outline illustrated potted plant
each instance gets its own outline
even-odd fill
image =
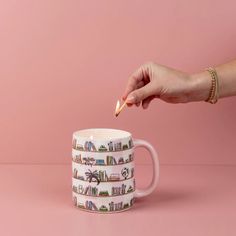
[[[98,150],[101,152],[103,152],[107,151],[107,148],[103,145],[101,145]]]
[[[108,191],[100,191],[99,194],[99,196],[109,196],[109,195]]]
[[[108,209],[105,205],[102,205],[99,209],[99,211],[105,212],[109,210]]]
[[[93,179],[97,182],[97,185],[99,185],[100,181],[98,172],[96,171],[98,170],[96,170],[92,172],[89,168],[88,172],[85,172],[86,177],[87,175],[87,180],[91,183]]]

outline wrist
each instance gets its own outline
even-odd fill
[[[212,85],[211,78],[211,77],[208,71],[204,71],[202,72],[190,75],[190,79],[191,89],[189,101],[206,101],[209,96],[210,90]]]

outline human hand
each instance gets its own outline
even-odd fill
[[[209,90],[211,85],[211,79],[208,73],[204,72],[197,74],[191,75],[168,67],[151,62],[143,65],[136,71],[132,74],[128,81],[125,91],[122,98],[126,101],[129,106],[134,104],[138,106],[142,103],[142,107],[146,109],[154,98],[158,98],[169,103],[186,103],[192,101],[201,101],[206,100],[209,94]]]

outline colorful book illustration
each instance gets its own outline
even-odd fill
[[[129,149],[133,147],[133,142],[131,138],[128,142],[128,143],[129,144],[125,143],[122,144],[122,142],[114,142],[110,141],[110,142],[104,145],[100,145],[99,147],[96,147],[94,143],[90,140],[85,142],[83,145],[78,143],[76,139],[73,139],[72,141],[72,145],[73,149],[80,150],[80,151],[97,152],[107,152],[120,151]]]
[[[112,201],[106,206],[107,205],[102,205],[98,208],[96,204],[92,201],[91,200],[87,200],[84,204],[82,202],[78,202],[78,200],[76,196],[74,196],[73,199],[74,205],[82,209],[84,209],[92,211],[99,211],[103,212],[114,211],[120,211],[124,209],[128,208],[132,206],[134,202],[134,198],[131,198],[130,201],[125,203],[121,201],[116,203]]]
[[[97,150],[93,142],[89,141],[86,141],[84,145],[84,150],[87,151],[95,151],[96,153]]]
[[[99,165],[105,165],[105,163],[103,159],[96,159],[96,163],[94,164]]]
[[[134,169],[132,163],[125,165],[123,165],[133,161],[134,157],[133,151],[131,148],[133,147],[133,143],[132,139],[123,141],[120,140],[103,143],[92,140],[82,141],[75,138],[72,141],[72,145],[74,150],[73,153],[72,160],[78,164],[73,165],[73,177],[78,180],[74,180],[72,188],[73,190],[73,196],[74,205],[80,208],[91,211],[107,212],[118,211],[131,207],[134,201],[132,192],[134,192],[135,188],[133,181]],[[116,165],[121,165],[116,167],[104,167],[107,166],[114,166]],[[114,183],[109,183],[105,184],[101,182],[116,182]],[[122,152],[123,150],[127,150],[131,149],[126,152]],[[99,152],[94,154],[88,152]],[[110,152],[118,152],[116,153],[108,153]],[[103,201],[100,200],[104,197]],[[88,165],[86,166],[80,166],[82,165]],[[128,194],[123,197],[124,194]],[[79,196],[80,195],[86,195],[84,196]],[[76,181],[81,180],[83,181]]]
[[[118,173],[114,173],[110,175],[109,180],[110,181],[119,181],[120,179],[120,174]]]
[[[133,161],[133,153],[131,153],[127,159],[125,159],[122,157],[116,157],[116,158],[110,155],[108,155],[103,159],[96,159],[93,157],[91,157],[87,156],[82,158],[81,154],[79,154],[72,156],[72,160],[77,163],[82,164],[93,166],[94,165],[103,165],[101,166],[110,165],[119,165],[131,162]]]
[[[123,209],[123,202],[116,203],[112,202],[110,203],[109,204],[109,210],[112,211],[119,211]]]
[[[124,184],[123,183],[121,187],[112,187],[112,193],[113,197],[115,195],[124,195],[126,192],[126,185]]]
[[[104,169],[104,171],[101,170],[97,171],[98,170],[92,171],[89,168],[89,170],[85,172],[86,180],[85,177],[78,174],[78,170],[75,168],[74,167],[73,174],[73,178],[74,178],[85,181],[93,182],[97,182],[98,186],[100,183],[101,182],[107,182],[118,181],[122,181],[121,176],[122,174],[123,179],[125,179],[125,180],[133,177],[134,175],[134,168],[127,168],[125,167],[121,170],[121,175],[118,173],[111,173],[109,177],[107,173]]]
[[[72,159],[76,162],[82,164],[82,161],[81,154],[77,155]]]
[[[117,163],[116,159],[112,156],[107,156],[106,159],[106,164],[109,165],[117,165]]]
[[[107,182],[108,180],[109,179],[107,174],[106,171],[99,171],[98,174],[99,178],[101,182]]]
[[[89,210],[93,210],[98,211],[98,209],[96,205],[91,201],[86,201],[85,206],[85,208]]]
[[[125,184],[123,184],[119,186],[111,187],[110,190],[110,194],[109,191],[107,189],[99,190],[97,187],[87,186],[86,187],[80,184],[79,183],[78,187],[74,185],[72,187],[73,192],[84,195],[92,196],[96,196],[96,197],[100,196],[102,197],[115,196],[124,195],[133,192],[135,187],[130,185],[128,189],[127,189]]]
[[[75,167],[73,171],[73,176],[74,178],[78,178],[78,171]]]
[[[98,188],[90,186],[88,186],[84,189],[84,193],[82,194],[92,196],[97,196],[98,194]]]

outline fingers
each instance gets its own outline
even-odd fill
[[[138,107],[140,106],[141,102],[137,102],[139,103],[135,103],[135,106]],[[128,107],[132,107],[134,104],[128,103],[127,104]]]
[[[132,74],[129,79],[124,93],[122,97],[123,100],[126,100],[127,104],[129,107],[135,104],[138,108],[142,102],[143,100],[143,108],[148,107],[149,104],[154,97],[151,99],[147,99],[147,98],[151,96],[156,92],[152,82],[151,84],[152,68],[153,63],[147,63],[143,65]]]
[[[138,81],[138,85],[137,83],[136,89],[138,89],[144,86],[145,84],[143,80],[139,82]]]
[[[137,84],[137,89],[141,88],[145,85],[144,81],[142,81]],[[142,102],[139,102],[135,104],[137,108],[138,107],[139,107],[141,103]]]
[[[126,100],[127,103],[130,104],[136,104],[151,96],[155,94],[155,89],[152,83],[153,82],[150,82],[144,86],[140,88],[135,90],[129,94]]]
[[[137,102],[139,103],[135,103],[135,106],[138,107],[140,106],[141,102]],[[128,103],[127,104],[128,107],[132,107],[134,104]]]
[[[143,68],[141,67],[133,73],[128,80],[128,82],[124,93],[122,97],[124,101],[127,98],[128,94],[135,90],[136,89],[142,87],[144,85],[143,78]]]

